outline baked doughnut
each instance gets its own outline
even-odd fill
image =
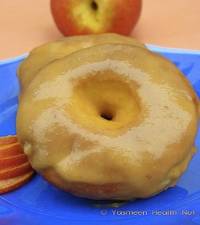
[[[160,56],[144,48],[129,45],[113,44],[95,46],[81,50],[48,64],[39,71],[26,89],[25,94],[21,96],[17,117],[17,134],[34,169],[44,176],[48,181],[62,189],[78,196],[94,199],[122,199],[145,198],[156,194],[174,185],[185,169],[195,151],[194,142],[198,124],[198,100],[196,95],[189,83],[180,72],[172,63]]]
[[[145,46],[141,43],[135,39],[117,34],[111,33],[105,33],[107,34],[93,35],[83,35],[72,37],[63,38],[59,40],[52,42],[47,43],[32,50],[27,58],[21,64],[18,70],[18,75],[20,79],[21,87],[22,91],[34,77],[37,71],[39,71],[42,67],[55,60],[65,56],[74,52],[80,49],[90,47],[95,45],[104,44],[114,43],[127,44],[139,46],[144,48]]]

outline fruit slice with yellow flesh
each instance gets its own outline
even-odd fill
[[[15,134],[14,136],[10,136],[0,137],[0,146],[2,146],[15,143],[17,142],[17,138]]]
[[[13,190],[18,187],[22,185],[29,180],[34,172],[29,162],[27,157],[24,153],[22,147],[18,141],[16,135],[12,136],[8,136],[2,137],[0,139],[0,194],[3,193]]]
[[[12,156],[14,155],[7,157],[6,157],[1,158],[0,156],[0,172],[1,170],[2,169],[18,166],[22,164],[27,162],[28,161],[27,156],[23,153],[21,154],[19,154],[15,156],[16,155]]]
[[[32,171],[32,169],[29,163],[30,162],[26,162],[22,164],[14,167],[2,169],[0,171],[0,180],[2,180],[16,177]]]
[[[20,176],[15,177],[13,178],[2,180],[0,180],[0,194],[3,194],[14,190],[18,188],[28,182],[33,175],[34,172],[32,171],[30,172],[29,172]]]
[[[8,157],[13,156],[15,156],[23,153],[23,150],[21,146],[18,142],[14,142],[16,143],[13,143],[5,145],[0,145],[0,158]]]

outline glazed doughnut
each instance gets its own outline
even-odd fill
[[[72,37],[63,38],[59,40],[52,42],[47,43],[32,50],[27,58],[21,64],[18,70],[18,75],[20,79],[21,87],[22,91],[26,87],[35,76],[36,72],[40,70],[44,66],[53,61],[60,58],[72,53],[80,49],[90,47],[95,45],[112,43],[127,44],[139,46],[144,48],[145,46],[141,43],[135,39],[117,34],[111,33],[105,33],[107,34],[93,35],[83,35]]]
[[[145,198],[156,194],[174,185],[186,168],[195,151],[194,142],[198,124],[198,99],[191,86],[178,69],[166,59],[144,48],[129,45],[113,44],[95,46],[81,50],[48,64],[39,71],[26,89],[25,95],[21,96],[17,117],[17,134],[34,169],[44,176],[48,181],[64,190],[83,197],[95,199],[122,199]]]

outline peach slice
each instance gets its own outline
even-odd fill
[[[4,145],[0,145],[0,158],[4,158],[12,156],[17,156],[15,155],[23,154],[23,150],[21,146],[18,142],[13,143]]]
[[[0,194],[6,193],[7,192],[12,191],[17,188],[21,186],[27,182],[29,181],[32,176],[34,172],[32,171],[30,172],[20,176],[17,176],[17,177],[4,180],[1,180],[0,183]]]
[[[0,180],[2,180],[12,178],[19,176],[20,176],[31,171],[32,171],[32,167],[30,166],[29,162],[25,162],[27,163],[22,164],[19,166],[8,168],[6,168],[2,170],[0,170]]]
[[[27,157],[24,153],[22,147],[18,141],[16,135],[12,136],[0,137],[0,194],[8,192],[13,190],[19,187],[28,181],[32,176],[34,172],[29,162]]]
[[[0,147],[2,145],[6,145],[14,143],[18,142],[17,141],[17,136],[16,135],[10,136],[12,135],[8,136],[0,137]]]
[[[1,158],[0,159],[0,170],[3,169],[13,167],[15,167],[27,162],[28,160],[26,155],[24,154],[20,154],[18,155],[9,157]]]

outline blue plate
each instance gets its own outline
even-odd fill
[[[199,151],[192,160],[189,167],[176,186],[152,198],[144,200],[138,200],[124,204],[117,208],[109,206],[108,202],[104,201],[99,202],[75,197],[56,188],[45,181],[38,175],[33,178],[30,182],[17,190],[0,196],[0,225],[95,225],[105,224],[126,225],[159,225],[163,224],[170,225],[195,225],[200,224],[200,151]],[[0,62],[0,136],[4,135],[15,134],[15,124],[17,105],[17,96],[19,92],[19,85],[16,75],[16,71],[19,64],[25,56],[22,56],[17,58]],[[168,58],[179,67],[190,81],[200,97],[200,52],[160,48],[153,46],[148,46],[153,50],[160,53]],[[196,139],[196,147],[200,150],[200,131]]]

